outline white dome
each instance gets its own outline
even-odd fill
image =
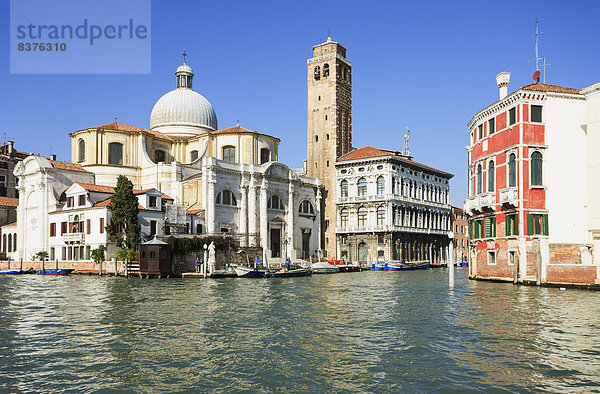
[[[177,70],[175,74],[177,79],[177,88],[163,95],[156,103],[151,113],[150,124],[150,129],[155,130],[167,135],[180,136],[192,136],[215,130],[217,129],[217,118],[214,109],[208,100],[198,93],[191,89],[193,74],[191,69],[187,64],[183,63]]]
[[[161,132],[168,135],[170,131],[180,135],[183,130],[190,128],[189,132],[184,134],[198,134],[207,131],[213,131],[217,129],[217,118],[214,109],[208,100],[198,93],[190,89],[184,88],[178,88],[163,95],[156,103],[151,113],[150,128]]]

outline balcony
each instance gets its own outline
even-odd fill
[[[67,243],[70,242],[83,242],[84,240],[84,233],[66,233],[62,235],[63,241]]]
[[[477,212],[481,212],[486,209],[490,210],[494,209],[496,202],[495,197],[495,192],[487,192],[467,198],[464,203],[464,209],[467,213],[472,214]]]
[[[499,192],[499,202],[502,204],[509,204],[514,206],[518,206],[518,188],[516,187],[507,187],[509,188],[500,189]]]

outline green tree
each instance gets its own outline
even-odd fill
[[[46,251],[39,251],[33,256],[33,260],[37,260],[44,261],[48,259],[48,252]]]
[[[101,245],[96,249],[94,249],[90,252],[92,260],[97,263],[102,263],[105,259],[105,253],[106,249],[105,245]]]
[[[93,261],[100,264],[99,275],[102,275],[102,263],[105,259],[105,253],[106,249],[105,245],[101,245],[96,249],[91,250],[90,254]]]
[[[111,213],[111,218],[110,222],[106,227],[108,238],[108,242],[115,242],[118,248],[136,249],[140,242],[140,226],[138,223],[138,213],[139,213],[137,197],[133,193],[133,185],[129,179],[123,175],[118,175],[115,192],[112,196],[108,208]]]

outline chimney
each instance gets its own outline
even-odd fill
[[[499,96],[500,100],[506,97],[507,95],[508,90],[508,86],[510,79],[510,73],[508,72],[500,72],[496,77],[497,84],[499,88]]]
[[[56,154],[51,154],[50,156],[50,160],[56,161]]]
[[[12,141],[8,141],[8,156],[12,156],[14,152],[14,142]]]

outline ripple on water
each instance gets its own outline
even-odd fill
[[[430,270],[417,272],[340,274],[288,279],[258,280],[232,279],[203,281],[185,280],[142,280],[118,278],[74,277],[55,278],[35,276],[0,277],[0,291],[4,302],[0,314],[0,391],[96,391],[100,390],[169,391],[193,391],[217,389],[221,391],[444,391],[448,390],[595,391],[600,383],[600,313],[597,293],[548,289],[469,281],[464,270],[457,270],[455,290],[448,290],[446,270]]]

